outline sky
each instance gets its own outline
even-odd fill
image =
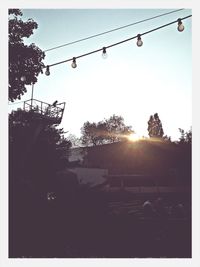
[[[135,39],[117,46],[107,49],[108,59],[103,59],[100,52],[78,59],[76,69],[71,68],[71,62],[64,63],[50,68],[50,77],[43,74],[39,75],[38,80],[34,87],[34,98],[45,102],[52,103],[56,100],[60,102],[67,102],[62,122],[59,126],[65,129],[66,135],[73,134],[80,138],[80,130],[85,121],[97,122],[114,115],[120,115],[124,118],[126,125],[131,125],[133,130],[140,136],[148,136],[147,128],[149,116],[158,113],[163,125],[164,134],[171,136],[172,140],[177,140],[180,136],[178,127],[188,131],[192,125],[192,37],[191,18],[182,21],[186,29],[182,32],[177,32],[177,23],[143,36],[143,47],[137,47]],[[22,9],[24,20],[32,17],[38,24],[38,28],[26,42],[35,44],[44,50],[64,44],[148,18],[174,10],[175,9]],[[48,65],[74,57],[98,49],[134,36],[193,13],[188,8],[184,10],[132,26],[104,35],[58,49],[47,52],[44,63]],[[28,92],[20,99],[24,101],[31,98],[31,87],[27,86]],[[9,106],[9,110],[17,108],[23,104],[15,104],[20,100],[16,100],[14,104]]]

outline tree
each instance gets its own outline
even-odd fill
[[[176,144],[178,148],[179,153],[178,156],[179,170],[180,174],[179,174],[181,182],[191,185],[192,171],[192,129],[191,129],[188,131],[182,130],[184,129],[179,128],[180,133],[181,135],[178,142],[176,142]]]
[[[82,135],[81,140],[84,145],[99,145],[117,142],[121,141],[126,138],[126,136],[133,132],[131,128],[131,126],[127,126],[125,125],[123,117],[114,115],[108,119],[104,119],[104,120],[97,123],[93,122],[94,123],[90,123],[89,121],[85,122],[81,130]]]
[[[38,28],[38,24],[34,20],[30,19],[23,21],[20,17],[24,14],[18,9],[9,9],[9,36],[8,34],[9,47],[9,101],[13,101],[17,99],[21,99],[22,95],[27,92],[26,85],[30,85],[37,82],[37,77],[42,71],[44,64],[42,61],[44,59],[45,55],[43,51],[33,43],[29,45],[24,45],[24,38],[29,38],[33,34],[33,30]]]
[[[63,129],[57,129],[55,125],[50,125],[46,124],[37,118],[37,114],[31,111],[29,112],[19,109],[17,111],[13,111],[9,116],[9,137],[10,161],[9,161],[11,177],[18,180],[18,177],[24,177],[28,180],[30,180],[34,183],[42,184],[44,181],[44,185],[50,181],[55,179],[57,171],[63,170],[67,163],[67,153],[71,146],[71,142],[64,138],[64,133]]]
[[[82,135],[81,140],[84,145],[96,145],[98,144],[97,140],[98,136],[98,131],[96,123],[90,123],[89,121],[85,122],[81,130]]]
[[[184,130],[180,128],[179,129],[181,136],[179,139],[179,143],[182,144],[190,144],[191,146],[192,138],[192,129],[191,129],[187,132]]]
[[[134,132],[131,128],[133,127],[129,126],[126,126],[124,122],[124,118],[121,116],[112,115],[109,119],[105,120],[107,132],[108,132],[108,139],[110,142],[110,143],[122,141],[122,140],[126,139],[127,135],[129,135]]]
[[[71,146],[71,142],[65,138],[63,129],[57,129],[56,125],[50,125],[38,118],[38,114],[33,111],[28,112],[19,109],[12,112],[9,116],[9,239],[9,257],[15,257],[30,256],[41,257],[56,250],[53,244],[58,245],[58,237],[61,244],[64,229],[61,225],[65,218],[63,214],[66,208],[66,203],[71,201],[70,197],[76,190],[74,185],[77,181],[75,174],[65,170],[68,162],[67,153]]]
[[[154,113],[156,114],[150,116],[148,123],[148,128],[149,136],[152,138],[162,138],[164,134],[164,131],[163,130],[161,121],[158,115],[158,113]]]

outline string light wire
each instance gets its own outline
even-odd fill
[[[61,61],[56,63],[50,64],[44,67],[45,68],[53,67],[54,66],[71,61],[73,61],[74,58],[78,59],[83,57],[99,52],[104,50],[102,49],[108,49],[115,46],[119,45],[132,40],[138,37],[138,34],[132,37],[118,42],[107,46],[102,47],[104,48],[97,49],[87,53],[74,57]],[[188,15],[188,16],[183,17],[168,23],[155,28],[147,31],[140,34],[140,36],[146,35],[153,32],[161,29],[171,25],[178,22],[180,19],[181,21],[189,18],[193,16],[192,15]]]
[[[121,41],[107,46],[105,46],[102,48],[95,50],[92,51],[78,56],[77,57],[73,57],[69,59],[62,61],[49,65],[45,66],[44,68],[48,69],[48,71],[50,67],[54,66],[71,61],[73,61],[75,59],[87,56],[92,54],[95,53],[106,50],[107,49],[121,44],[132,40],[136,38],[138,38],[138,34],[132,37]],[[184,17],[160,26],[156,28],[150,30],[139,34],[141,38],[141,36],[142,36],[158,30],[171,25],[173,24],[189,18],[193,16],[191,15],[189,15]],[[12,103],[8,103],[8,105],[13,105],[22,103],[25,101],[20,101],[18,102]]]
[[[132,23],[119,27],[100,33],[90,36],[74,41],[61,45],[51,48],[44,50],[45,53],[50,51],[54,50],[67,46],[84,41],[90,39],[103,35],[116,31],[132,26],[145,22],[151,20],[164,16],[177,12],[184,10],[183,8],[181,9],[175,10],[158,15],[148,18]]]

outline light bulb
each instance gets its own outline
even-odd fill
[[[105,59],[108,57],[106,50],[105,46],[104,48],[103,46],[102,58]]]
[[[143,40],[142,42],[141,35],[139,33],[137,36],[137,43],[136,43],[138,47],[141,47],[143,44]]]
[[[23,82],[27,81],[26,80],[26,77],[24,76],[23,76],[19,79]]]
[[[182,19],[178,19],[178,25],[177,29],[180,33],[181,32],[184,30],[184,26],[181,20]]]
[[[46,67],[45,75],[47,76],[51,75],[50,74],[49,66]]]
[[[71,66],[73,67],[71,68],[76,68],[77,66],[76,62],[76,58],[74,56]]]

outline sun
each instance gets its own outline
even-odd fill
[[[141,139],[140,136],[135,133],[133,133],[127,136],[128,140],[132,142],[139,141]]]

